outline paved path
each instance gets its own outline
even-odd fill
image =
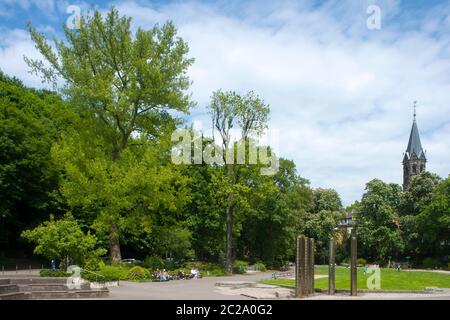
[[[114,299],[159,300],[176,300],[180,299],[197,300],[236,299],[247,300],[252,298],[243,296],[238,292],[235,294],[223,293],[220,287],[215,286],[216,283],[221,282],[235,281],[254,282],[264,279],[270,279],[272,272],[263,272],[259,273],[244,275],[236,275],[229,277],[206,277],[201,279],[181,280],[176,280],[165,282],[144,282],[140,283],[121,281],[119,287],[110,287],[110,299]]]

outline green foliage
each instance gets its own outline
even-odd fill
[[[249,208],[249,203],[245,195],[250,192],[250,185],[246,179],[241,177],[241,172],[245,172],[246,167],[242,166],[226,161],[227,153],[235,154],[234,148],[236,144],[231,141],[231,130],[240,128],[241,132],[240,143],[248,144],[250,138],[259,136],[267,126],[268,117],[270,110],[269,106],[265,104],[263,100],[251,91],[243,95],[230,91],[224,92],[220,89],[212,93],[211,101],[208,107],[211,115],[214,129],[222,139],[216,149],[221,151],[214,155],[216,164],[227,164],[218,170],[219,175],[214,177],[216,181],[215,185],[217,194],[226,199],[223,203],[222,207],[222,211],[225,216],[226,224],[226,234],[225,267],[228,274],[232,273],[232,265],[233,239],[237,230],[235,230],[234,219],[235,211],[244,211]],[[243,212],[239,213],[243,217]]]
[[[34,72],[40,74],[43,79],[58,86],[56,79],[61,78],[66,82],[59,88],[83,117],[83,123],[56,149],[55,156],[62,165],[62,171],[67,173],[61,187],[61,193],[73,211],[78,210],[89,219],[94,221],[94,226],[98,233],[109,239],[112,261],[117,264],[121,259],[120,247],[121,235],[130,231],[134,239],[141,239],[141,233],[149,232],[152,213],[165,209],[172,212],[177,210],[177,205],[185,199],[179,191],[182,187],[184,179],[172,173],[177,170],[155,165],[160,163],[162,152],[153,157],[150,151],[174,126],[177,121],[170,116],[169,111],[187,112],[191,105],[190,96],[186,91],[189,87],[190,81],[186,74],[187,69],[194,61],[187,58],[188,45],[176,35],[176,29],[170,21],[161,27],[157,25],[149,30],[138,29],[135,33],[131,32],[131,18],[121,17],[115,8],[111,8],[105,17],[97,10],[91,15],[81,17],[79,28],[75,30],[64,28],[65,40],[56,40],[53,46],[49,45],[43,35],[30,26],[31,37],[46,62],[25,58]],[[149,147],[135,150],[132,146],[141,144]],[[144,228],[135,228],[136,224]]]
[[[338,212],[343,210],[343,206],[339,195],[334,189],[328,189],[318,188],[313,190],[314,200],[314,205],[313,212],[317,213],[321,211],[333,211]]]
[[[64,270],[56,269],[57,270],[47,269],[41,269],[39,273],[41,277],[69,277],[73,274],[71,273],[65,272]]]
[[[89,233],[85,235],[77,223],[77,222],[69,212],[60,220],[49,220],[32,230],[27,230],[22,233],[22,237],[31,242],[36,243],[34,253],[45,257],[51,259],[55,258],[62,261],[66,267],[71,264],[76,264],[83,265],[86,260],[90,258],[95,259],[107,252],[101,248],[96,248],[97,244],[97,238]]]
[[[127,275],[127,279],[133,281],[141,281],[146,280],[150,278],[150,274],[149,271],[139,266],[134,266],[129,270]]]
[[[442,257],[447,256],[450,251],[450,176],[439,183],[434,189],[430,203],[423,208],[418,217],[419,231],[424,247],[424,251],[431,256],[438,257]]]
[[[100,270],[103,265],[104,267],[104,264],[102,260],[98,257],[91,257],[87,259],[86,259],[84,263],[84,268],[90,271],[96,271]]]
[[[257,270],[263,272],[267,271],[266,265],[261,261],[259,261],[257,262],[252,266]]]
[[[238,274],[245,274],[246,272],[246,267],[249,265],[248,262],[239,260],[235,260],[233,263],[233,273]]]
[[[81,277],[86,280],[93,282],[109,282],[121,280],[127,280],[128,278],[129,268],[119,265],[105,265],[98,270],[94,273],[86,272],[81,272]]]
[[[367,264],[367,260],[363,258],[358,258],[357,260],[357,264],[360,265],[364,266],[365,265]]]
[[[146,257],[143,263],[144,267],[149,269],[152,270],[161,269],[165,268],[165,261],[161,258],[158,256],[149,256],[147,257]]]
[[[185,228],[174,226],[176,227],[162,226],[154,226],[150,235],[149,236],[149,241],[151,244],[149,247],[152,252],[159,256],[171,257],[171,259],[176,261],[182,259],[189,258],[193,258],[194,255],[191,249],[191,232]]]
[[[26,88],[16,79],[9,78],[0,71],[0,222],[0,253],[5,249],[14,250],[20,245],[20,232],[25,229],[36,225],[48,217],[51,212],[59,213],[58,203],[55,191],[58,186],[58,174],[50,155],[51,146],[73,123],[75,115],[72,109],[60,98],[53,93]]]
[[[429,257],[428,257],[424,259],[423,259],[422,263],[423,267],[428,268],[436,268],[441,266],[441,264],[437,259]]]
[[[397,211],[400,203],[401,191],[401,187],[394,184],[387,184],[380,180],[375,179],[366,184],[366,191],[363,196],[360,205],[356,208],[355,217],[357,224],[355,229],[358,240],[358,253],[371,261],[375,261],[381,263],[386,262],[389,256],[398,256],[404,248],[404,242],[401,236],[399,217]]]
[[[226,275],[225,268],[221,265],[219,265],[211,262],[193,261],[189,261],[191,262],[187,262],[183,263],[183,267],[189,274],[191,269],[198,269],[203,276],[222,276]]]

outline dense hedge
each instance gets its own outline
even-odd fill
[[[44,269],[40,270],[40,276],[43,277],[69,277],[73,274],[72,273],[68,273],[63,270],[58,269],[54,270],[48,269]]]

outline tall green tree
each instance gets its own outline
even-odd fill
[[[59,176],[50,155],[51,145],[72,125],[76,117],[74,112],[62,99],[50,92],[26,88],[18,79],[12,79],[0,72],[0,251],[18,252],[26,248],[21,244],[19,235],[22,230],[35,225],[47,218],[51,212],[58,213],[60,204],[56,201],[55,194],[58,187]]]
[[[440,176],[427,172],[423,172],[413,178],[409,187],[402,195],[398,212],[400,217],[400,226],[402,235],[405,245],[404,256],[413,259],[412,261],[417,264],[421,262],[420,260],[429,254],[424,238],[428,237],[428,233],[432,231],[422,227],[421,225],[420,213],[431,203],[434,191],[441,180]]]
[[[434,190],[430,203],[424,207],[418,217],[419,223],[419,232],[423,235],[422,237],[424,245],[423,252],[424,253],[437,258],[441,261],[446,261],[447,263],[450,259],[449,255],[450,249],[450,176],[439,183]]]
[[[47,62],[26,59],[33,71],[41,75],[44,80],[53,83],[79,112],[84,117],[94,119],[101,148],[108,157],[101,157],[103,167],[112,169],[122,165],[111,163],[107,165],[106,161],[119,162],[130,145],[133,135],[139,135],[150,140],[158,139],[161,127],[172,120],[169,111],[187,112],[191,104],[187,90],[191,82],[186,75],[187,68],[193,63],[192,59],[187,58],[188,46],[181,38],[177,37],[175,27],[169,22],[160,27],[157,25],[150,30],[139,29],[133,34],[130,27],[131,19],[127,17],[120,17],[116,9],[112,8],[104,18],[97,9],[93,14],[81,18],[79,29],[73,30],[64,27],[65,40],[55,40],[52,48],[43,35],[30,26],[29,30],[36,47]],[[119,221],[121,216],[121,197],[110,197],[106,203],[108,209],[101,212],[109,218],[102,220],[108,224],[111,256],[113,263],[121,260]],[[107,191],[111,176],[105,174],[94,178],[98,183],[98,189]],[[58,79],[63,79],[64,85],[58,88]]]
[[[342,202],[338,193],[333,189],[318,188],[313,190],[314,196],[314,205],[313,212],[319,212],[323,210],[332,211],[342,211],[343,207]]]
[[[249,206],[236,218],[240,223],[240,230],[237,240],[238,257],[254,261],[262,260],[270,267],[280,267],[294,257],[295,239],[303,222],[307,211],[311,208],[312,198],[312,192],[308,181],[297,174],[295,165],[291,160],[280,159],[278,172],[273,175],[261,175],[258,167],[252,167],[252,176],[251,187],[248,197]]]
[[[357,224],[355,229],[358,240],[360,254],[373,261],[382,262],[387,261],[390,256],[397,257],[402,251],[404,247],[404,243],[401,236],[398,209],[400,203],[401,191],[401,186],[394,184],[388,184],[378,179],[374,179],[366,184],[366,191],[363,195],[360,205],[357,208],[355,213]]]
[[[222,179],[219,184],[223,192],[223,196],[227,199],[225,212],[227,229],[226,236],[226,258],[225,269],[228,274],[232,274],[233,248],[233,241],[234,211],[239,201],[239,194],[245,192],[246,186],[240,182],[240,177],[238,173],[238,167],[243,165],[238,165],[234,158],[231,164],[229,158],[227,162],[227,152],[235,154],[234,150],[236,143],[232,143],[232,129],[237,129],[241,131],[240,139],[242,143],[247,143],[248,139],[257,136],[262,133],[267,126],[268,117],[270,109],[268,105],[261,99],[251,91],[243,95],[231,91],[225,92],[219,90],[213,93],[211,101],[208,107],[211,115],[214,129],[219,135],[220,139],[222,162],[227,170],[226,179]]]

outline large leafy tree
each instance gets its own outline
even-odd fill
[[[228,274],[232,274],[234,212],[240,201],[239,194],[244,194],[248,189],[241,179],[238,170],[243,165],[238,165],[236,159],[231,162],[227,157],[227,153],[235,155],[234,149],[236,145],[232,140],[232,130],[236,129],[241,131],[241,143],[247,143],[248,139],[260,135],[267,126],[268,117],[270,109],[268,105],[261,99],[251,91],[243,95],[231,91],[225,92],[219,90],[213,93],[211,101],[208,107],[211,115],[214,129],[219,135],[218,143],[221,147],[222,163],[225,164],[226,172],[226,176],[220,176],[217,185],[221,190],[219,193],[226,198],[226,206],[225,210],[226,224],[226,258],[225,269]]]
[[[404,257],[413,258],[415,263],[420,263],[420,259],[426,256],[429,250],[426,247],[424,238],[428,238],[428,233],[433,231],[423,228],[419,214],[424,210],[426,206],[430,205],[436,187],[441,180],[439,176],[428,172],[424,172],[414,177],[409,188],[402,194],[399,210],[401,232],[405,243]]]
[[[119,162],[128,148],[134,136],[139,135],[150,140],[157,139],[161,131],[171,119],[168,111],[186,112],[192,104],[186,91],[191,83],[185,73],[194,60],[187,58],[188,46],[181,38],[177,37],[175,27],[169,22],[160,27],[156,26],[150,30],[139,29],[133,34],[130,26],[131,18],[121,17],[116,9],[112,8],[104,18],[99,11],[81,18],[79,28],[74,30],[64,28],[65,40],[55,40],[53,48],[47,41],[43,35],[30,26],[30,34],[37,48],[47,62],[26,59],[33,71],[41,75],[43,79],[54,84],[85,118],[90,118],[96,128],[96,142],[105,155],[97,159],[103,170],[92,170],[92,179],[97,182],[97,192],[112,195],[103,203],[102,220],[109,230],[111,260],[116,263],[121,259],[119,218],[128,212],[127,208],[122,205],[124,201],[119,192],[115,194],[109,187],[116,178],[115,173],[107,174],[111,171],[116,172],[118,166],[123,168],[125,164],[106,163],[110,161]],[[58,87],[58,80],[62,80],[63,85]]]
[[[318,188],[313,190],[314,196],[314,205],[313,212],[319,212],[323,210],[334,211],[342,211],[343,207],[342,202],[338,193],[333,189]]]
[[[449,261],[450,243],[450,176],[437,185],[432,195],[430,203],[424,207],[418,217],[419,223],[419,231],[422,235],[423,243],[423,252],[435,257],[442,261]]]
[[[58,212],[58,204],[54,196],[58,185],[58,174],[50,155],[50,150],[53,142],[58,140],[63,132],[72,125],[76,117],[72,109],[53,93],[26,88],[16,79],[12,79],[0,72],[0,251],[7,250],[16,252],[20,251],[20,240],[19,233],[25,228],[35,225],[47,217],[50,212]]]
[[[387,261],[390,256],[397,257],[402,251],[404,247],[404,243],[401,236],[399,219],[398,214],[398,208],[400,203],[401,191],[401,186],[394,184],[388,184],[378,179],[374,179],[366,184],[366,192],[363,194],[361,202],[355,212],[357,224],[355,229],[359,245],[359,252],[364,256],[371,260],[381,262]]]
[[[270,266],[279,267],[294,257],[295,241],[296,236],[299,231],[306,213],[310,209],[312,201],[312,192],[308,181],[298,175],[294,163],[288,160],[280,159],[278,172],[272,176],[261,175],[258,167],[250,168],[252,173],[251,189],[247,196],[249,204],[237,218],[241,225],[237,244],[238,254],[243,258],[255,261],[261,260]]]

